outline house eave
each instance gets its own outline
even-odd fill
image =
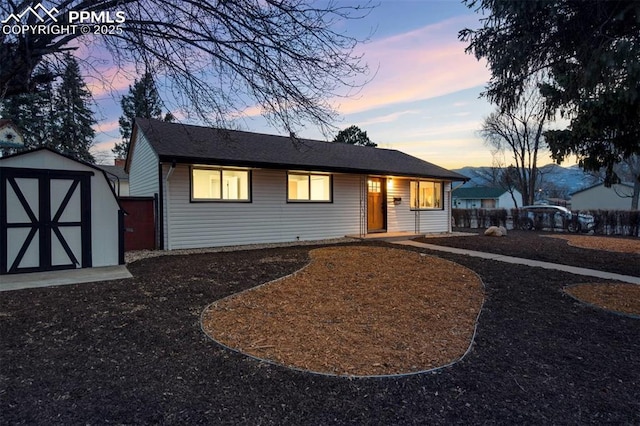
[[[305,170],[323,172],[377,175],[412,178],[433,179],[447,181],[467,181],[470,179],[462,176],[425,174],[413,173],[404,173],[400,171],[375,169],[350,168],[311,164],[300,164],[261,162],[241,161],[236,160],[168,155],[160,155],[159,159],[161,163],[191,164],[212,165],[234,167],[241,167],[271,169],[284,170]]]

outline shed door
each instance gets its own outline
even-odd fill
[[[90,181],[92,172],[10,168],[1,168],[0,173],[0,246],[3,250],[0,254],[0,274],[7,274],[81,268],[91,266],[91,219],[90,208],[91,202]]]

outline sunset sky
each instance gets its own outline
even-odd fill
[[[357,37],[362,37],[373,32],[370,42],[361,46],[364,57],[371,69],[378,69],[375,77],[354,99],[338,99],[335,105],[340,114],[339,122],[335,123],[340,130],[354,124],[358,126],[380,147],[397,149],[447,168],[457,168],[465,166],[487,166],[492,164],[491,153],[477,134],[482,120],[494,109],[487,101],[479,97],[490,75],[485,65],[463,51],[467,45],[457,40],[458,31],[466,27],[478,28],[480,16],[456,0],[384,0],[364,19],[348,23],[347,32]],[[130,81],[123,79],[114,79],[115,94],[101,91],[99,86],[88,82],[98,101],[98,126],[96,151],[109,152],[115,141],[119,140],[118,121],[120,114],[119,97],[127,92]],[[285,134],[282,130],[270,126],[259,115],[243,119],[241,125],[244,130],[273,134]],[[302,138],[326,139],[317,128],[310,126],[297,133]]]

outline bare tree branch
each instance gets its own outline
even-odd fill
[[[0,93],[7,95],[32,91],[36,87],[34,71],[39,63],[83,41],[95,43],[97,48],[107,49],[114,63],[122,69],[132,64],[141,70],[148,69],[165,78],[179,109],[206,122],[225,123],[233,116],[257,105],[268,120],[290,131],[308,121],[328,132],[335,115],[330,99],[346,95],[363,84],[368,69],[361,55],[356,54],[355,47],[362,41],[338,31],[339,23],[365,17],[371,8],[370,4],[361,5],[330,1],[319,6],[313,0],[221,0],[217,1],[189,0],[178,2],[167,0],[59,0],[48,4],[58,9],[57,22],[47,16],[41,24],[50,27],[69,23],[68,11],[107,12],[123,11],[127,20],[119,26],[122,31],[92,37],[79,34],[0,34]],[[0,8],[4,15],[20,13],[38,2],[30,1],[14,2],[10,0]],[[31,21],[37,18],[28,14]]]

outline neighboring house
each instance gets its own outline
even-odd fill
[[[437,233],[450,231],[450,194],[452,181],[467,181],[464,176],[395,150],[351,145],[163,122],[151,119],[136,119],[125,168],[130,176],[130,196],[159,196],[159,240],[163,248],[171,249],[324,239],[381,232]]]
[[[24,146],[24,139],[22,134],[20,130],[11,120],[7,119],[0,119],[0,147],[13,148],[19,148]]]
[[[95,166],[58,153],[48,148],[37,149],[0,158],[0,275],[7,274],[50,271],[120,265],[124,263],[123,212],[103,171]]]
[[[463,209],[486,208],[501,208],[508,209],[517,208],[513,198],[521,202],[522,198],[520,191],[513,190],[513,195],[508,191],[502,188],[496,187],[470,187],[468,188],[458,188],[453,191],[453,207]]]
[[[124,197],[129,196],[129,177],[124,168],[125,160],[121,159],[115,159],[115,165],[96,165],[105,172],[115,192],[118,197]]]
[[[627,210],[631,209],[633,190],[633,185],[624,183],[620,184],[615,184],[608,188],[602,183],[573,193],[571,199],[571,206],[572,210]]]

